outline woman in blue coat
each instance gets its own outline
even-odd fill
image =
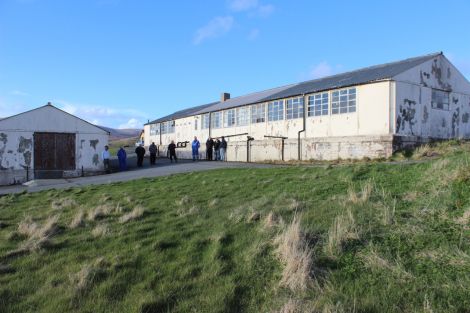
[[[127,156],[126,151],[122,148],[124,147],[120,147],[120,148],[117,154],[119,162],[119,165],[120,171],[124,171],[127,170],[127,166],[126,161]]]
[[[192,153],[193,161],[197,161],[195,160],[199,158],[199,151],[198,151],[200,147],[200,143],[195,135],[193,142],[192,143]]]

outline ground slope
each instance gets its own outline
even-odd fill
[[[414,156],[426,156],[421,163],[362,163],[332,166],[295,166],[264,169],[228,169],[65,190],[6,196],[0,198],[0,312],[337,312],[468,312],[470,307],[470,172],[468,160],[469,144],[447,143],[434,148],[426,147],[415,152]]]

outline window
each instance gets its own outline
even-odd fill
[[[215,112],[211,113],[211,127],[214,128],[221,128],[222,124],[222,112],[218,111],[220,112]]]
[[[167,134],[168,132],[168,126],[167,122],[163,122],[165,123],[161,123],[161,133],[163,134]]]
[[[356,88],[351,88],[347,89],[337,90],[332,92],[332,101],[331,105],[332,109],[332,114],[339,114],[356,112]]]
[[[210,116],[208,112],[207,114],[203,114],[202,116],[202,120],[201,127],[203,129],[208,129],[210,124],[209,125],[210,120]]]
[[[322,92],[324,93],[320,93],[309,96],[308,105],[308,116],[315,116],[328,115],[329,113],[329,93],[327,92]]]
[[[265,122],[265,116],[266,114],[265,105],[264,103],[262,104],[251,105],[251,119],[252,123],[260,123]]]
[[[296,97],[298,98],[294,98],[287,100],[286,111],[286,119],[292,119],[301,118],[303,117],[304,105],[303,97]]]
[[[224,111],[224,127],[231,127],[235,126],[236,120],[236,111],[235,109],[232,109]]]
[[[274,121],[283,120],[284,118],[284,101],[282,100],[278,100],[280,101],[275,101],[268,103],[268,121]]]
[[[160,125],[159,123],[157,124],[151,124],[150,127],[150,136],[154,136],[159,134],[160,130]]]
[[[194,129],[197,130],[198,130],[198,120],[197,116],[194,120]]]
[[[237,121],[237,125],[240,126],[247,126],[249,123],[249,107],[247,106],[243,107],[241,107],[237,109],[237,117],[236,115]]]
[[[445,110],[449,110],[449,92],[433,89],[432,90],[432,98],[431,105],[432,103],[432,108],[437,109]]]

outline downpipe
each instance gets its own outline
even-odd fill
[[[305,132],[306,128],[306,110],[307,104],[305,100],[305,94],[302,95],[303,103],[303,126],[302,130],[298,131],[298,160],[301,161],[301,133]]]

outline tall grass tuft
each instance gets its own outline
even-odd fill
[[[59,232],[58,222],[59,216],[52,216],[45,221],[43,225],[39,225],[33,221],[30,217],[25,218],[18,226],[18,233],[19,233],[27,238],[27,240],[21,244],[20,250],[25,251],[37,251],[50,245],[51,243],[49,239]]]
[[[120,217],[119,221],[120,223],[124,223],[129,222],[129,221],[138,219],[144,215],[145,211],[145,210],[142,206],[138,205],[139,206],[134,207],[132,211]]]
[[[73,229],[77,228],[82,227],[85,225],[85,214],[83,210],[78,211],[72,220],[69,225],[69,228]]]
[[[281,261],[284,265],[281,281],[281,285],[287,287],[293,291],[306,290],[311,283],[311,272],[313,263],[312,254],[304,234],[301,229],[300,220],[300,216],[295,215],[292,221],[282,233],[275,238],[275,243],[277,247],[276,251]]]
[[[336,217],[333,223],[330,227],[328,231],[328,237],[327,242],[325,246],[325,252],[328,256],[332,257],[336,257],[341,253],[343,248],[343,244],[348,240],[355,240],[359,239],[358,228],[351,210],[347,209],[346,213]]]

